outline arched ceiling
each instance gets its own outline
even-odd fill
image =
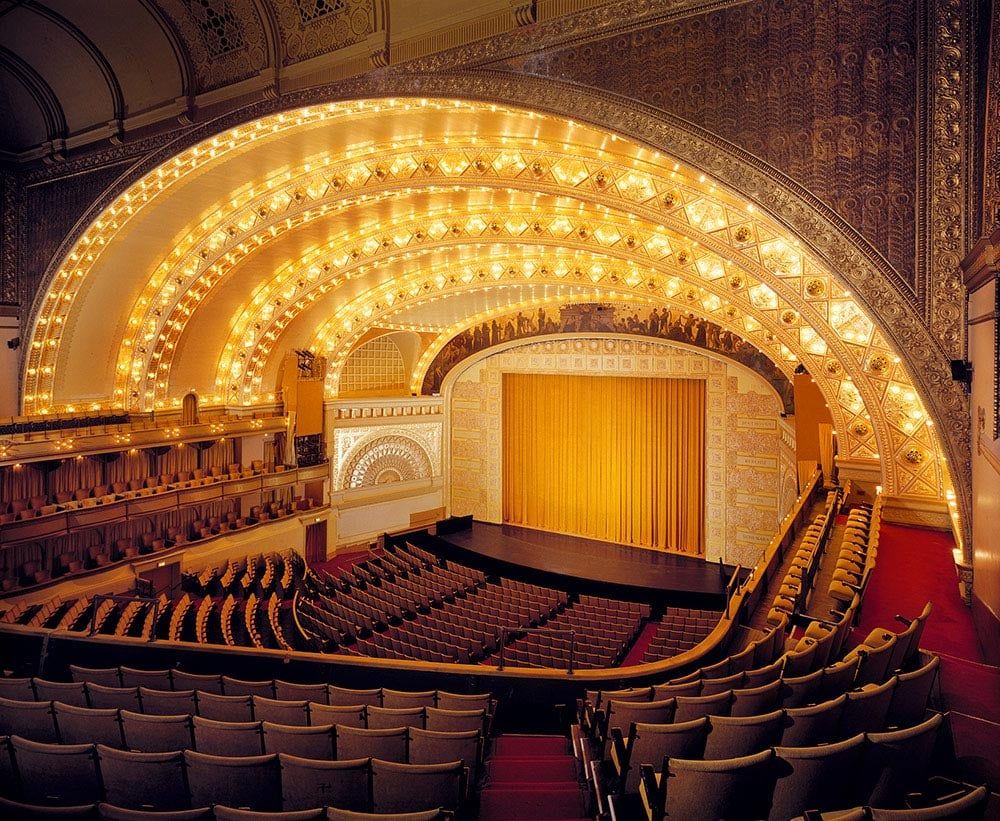
[[[410,97],[330,103],[267,116],[194,144],[137,180],[92,222],[57,269],[38,305],[22,384],[25,413],[45,413],[71,407],[122,407],[137,411],[176,407],[191,388],[209,404],[246,407],[273,402],[280,360],[290,349],[308,347],[329,357],[327,397],[337,396],[340,367],[356,345],[389,328],[422,329],[429,341],[410,378],[418,386],[435,351],[467,323],[522,307],[600,299],[669,306],[707,318],[751,342],[789,372],[801,363],[813,374],[834,416],[842,455],[880,465],[887,492],[942,499],[952,489],[940,441],[903,358],[837,272],[767,212],[698,170],[616,133],[524,108],[451,99]]]

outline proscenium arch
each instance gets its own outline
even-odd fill
[[[103,229],[126,223],[143,199],[131,201],[127,189],[160,166],[179,175],[180,157],[186,147],[247,123],[297,106],[324,104],[330,101],[409,95],[432,95],[518,107],[523,99],[532,99],[534,110],[571,119],[607,132],[604,123],[615,123],[615,134],[704,172],[720,185],[753,203],[797,240],[837,278],[846,284],[906,366],[912,384],[938,424],[933,440],[943,439],[950,464],[965,478],[968,468],[968,435],[965,399],[959,387],[950,381],[946,358],[903,292],[898,274],[839,217],[798,186],[755,158],[670,115],[634,102],[553,81],[498,73],[366,77],[343,84],[297,92],[278,101],[265,101],[192,130],[179,141],[138,164],[98,201],[64,242],[40,289],[32,312],[31,341],[22,369],[22,405],[27,412],[38,412],[60,403],[51,390],[51,377],[58,368],[60,328],[43,322],[47,302],[73,295],[60,287],[59,278],[73,282],[86,264],[87,248],[82,241],[108,242]],[[956,507],[968,511],[967,482],[958,482]],[[79,397],[81,405],[92,397]]]

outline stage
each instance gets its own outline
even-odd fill
[[[610,586],[603,595],[624,594],[631,598],[661,598],[666,594],[673,594],[688,602],[711,600],[713,607],[724,601],[726,584],[734,568],[712,563],[693,557],[515,526],[473,522],[466,528],[462,519],[439,522],[437,544],[452,551],[456,561],[462,561],[463,553],[481,566],[495,568],[496,572],[508,572],[512,567],[546,576],[550,585],[586,592],[596,591],[598,586]]]

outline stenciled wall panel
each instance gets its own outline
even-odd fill
[[[706,446],[705,531],[706,559],[754,566],[791,500],[787,492],[792,469],[788,451],[781,438],[788,435],[788,423],[780,417],[781,401],[764,380],[747,369],[721,357],[709,356],[684,345],[608,336],[571,335],[534,343],[517,343],[455,369],[444,384],[448,418],[449,512],[454,515],[471,515],[482,521],[502,521],[502,376],[504,372],[557,373],[701,378],[706,380]]]

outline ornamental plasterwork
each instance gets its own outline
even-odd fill
[[[969,467],[969,437],[966,401],[960,387],[951,381],[946,356],[919,316],[902,296],[897,274],[839,216],[800,187],[755,158],[669,114],[575,86],[538,78],[489,72],[428,76],[390,74],[376,78],[366,77],[330,86],[290,93],[282,99],[282,106],[311,105],[321,100],[350,99],[375,94],[458,96],[501,103],[530,99],[538,110],[564,113],[580,122],[615,123],[618,133],[629,135],[707,173],[714,179],[756,202],[817,255],[821,267],[828,267],[849,283],[855,297],[872,310],[893,351],[904,360],[938,422],[953,467],[967,478]],[[107,225],[114,231],[126,217],[129,205],[122,193],[127,185],[141,184],[143,175],[169,159],[176,149],[169,147],[148,158],[90,210],[94,221],[105,208]],[[210,139],[224,128],[238,128],[249,119],[271,115],[279,106],[266,100],[207,125],[192,129],[184,140]],[[49,269],[46,280],[57,285],[63,263],[75,267],[74,244],[92,235],[96,222],[86,229],[82,227],[64,242],[65,251]],[[29,352],[26,370],[38,364],[42,351],[58,345],[38,324],[32,329],[39,346]],[[44,387],[37,391],[25,374],[25,404],[48,401]],[[967,482],[955,485],[964,522],[969,506]],[[35,306],[36,319],[42,316],[46,293],[40,290]]]
[[[456,367],[445,380],[444,392],[449,405],[451,466],[449,479],[453,508],[456,493],[467,498],[480,498],[482,506],[469,512],[489,522],[502,520],[502,374],[512,372],[650,376],[705,379],[706,387],[706,461],[705,530],[706,559],[755,563],[772,534],[779,515],[780,441],[777,419],[781,404],[769,386],[743,367],[671,342],[579,334],[526,343],[513,343],[504,350],[487,351]],[[740,394],[735,373],[743,371],[761,392]],[[754,420],[771,421],[769,432],[752,430]],[[775,487],[750,488],[752,481],[767,482],[769,476]],[[767,465],[751,463],[753,453],[762,454]],[[467,434],[479,437],[469,440],[470,448],[462,448]],[[742,443],[745,453],[729,452]]]
[[[400,436],[379,436],[356,449],[350,456],[343,469],[342,484],[343,489],[354,489],[398,482],[406,482],[429,478],[433,475],[430,460],[421,445],[411,438]]]
[[[923,244],[925,249],[923,280],[926,284],[925,306],[930,326],[949,358],[964,358],[964,331],[965,293],[960,266],[969,248],[973,190],[970,173],[969,142],[972,131],[972,106],[969,71],[970,19],[964,0],[927,0],[928,13],[931,17],[928,57],[927,102],[923,116],[929,119],[929,137],[923,149],[926,155],[927,177]]]
[[[387,437],[413,441],[423,450],[429,463],[432,476],[440,476],[442,471],[442,426],[440,422],[399,425],[355,426],[334,428],[331,459],[335,487],[339,489],[349,488],[349,477],[346,472],[350,462],[362,451],[373,443]]]

